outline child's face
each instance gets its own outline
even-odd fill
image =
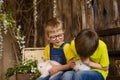
[[[60,25],[59,27],[58,27],[51,29],[51,31],[49,33],[48,37],[50,42],[53,43],[53,44],[58,46],[62,44],[64,40],[64,32],[61,27]]]

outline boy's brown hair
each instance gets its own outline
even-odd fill
[[[78,33],[77,37],[75,39],[75,47],[77,52],[80,57],[84,57],[85,58],[89,57],[94,53],[98,46],[98,43],[99,39],[97,34],[94,30],[90,29],[86,29],[82,30],[82,31]]]
[[[63,23],[60,19],[56,18],[51,18],[53,19],[49,19],[44,25],[44,29],[46,34],[48,35],[49,31],[50,31],[55,28],[59,26],[61,26],[62,30],[64,31]]]

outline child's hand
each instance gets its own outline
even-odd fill
[[[68,66],[71,68],[73,68],[75,65],[75,61],[76,60],[72,59],[68,62]]]
[[[59,72],[59,67],[62,65],[56,65],[52,63],[51,62],[52,67],[49,71],[50,75],[52,75],[58,72]]]

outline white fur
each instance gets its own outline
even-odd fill
[[[38,70],[40,71],[41,75],[40,77],[44,78],[45,77],[49,75],[49,72],[48,72],[52,67],[51,63],[52,63],[56,65],[62,65],[58,63],[58,62],[50,60],[47,61],[43,62],[38,64]],[[50,78],[52,78],[57,75],[63,72],[61,71],[51,76]]]
[[[47,72],[51,69],[49,68],[52,68],[51,62],[52,63],[56,65],[62,65],[58,63],[58,62],[50,60],[47,61],[43,62],[38,64],[38,70],[40,71],[41,75],[40,77],[43,78],[49,75],[49,72]],[[75,67],[73,68],[75,71],[79,71],[80,69],[80,71],[85,70],[90,70],[90,67],[82,63],[81,60],[79,60],[75,62]],[[63,72],[61,71],[51,76],[50,78],[52,78],[57,75]]]
[[[81,60],[79,60],[75,62],[75,65],[73,69],[76,71],[89,70],[90,70],[90,67],[82,63]]]

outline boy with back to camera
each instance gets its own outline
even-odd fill
[[[37,78],[37,80],[73,80],[73,76],[74,72],[72,69],[72,68],[74,65],[74,60],[72,60],[74,57],[75,56],[71,53],[70,44],[69,44],[65,42],[64,41],[64,29],[62,21],[56,18],[51,18],[53,19],[48,20],[48,23],[47,21],[44,27],[45,31],[45,32],[47,39],[49,42],[49,43],[45,48],[45,52],[44,57],[45,61],[49,60],[53,60],[58,62],[63,65],[55,65],[51,63],[52,64],[52,68],[49,71],[50,75],[44,78]],[[59,71],[65,71],[61,74],[56,76],[51,79],[50,76],[58,72]]]
[[[91,69],[90,70],[82,71],[75,72],[74,79],[75,80],[106,80],[107,74],[108,76],[109,60],[108,53],[106,44],[101,40],[99,38],[97,34],[94,30],[90,29],[86,29],[82,30],[82,31],[78,33],[77,38],[76,36],[75,40],[72,40],[71,43],[71,48],[74,53],[81,59],[83,63],[89,66],[90,66]]]

